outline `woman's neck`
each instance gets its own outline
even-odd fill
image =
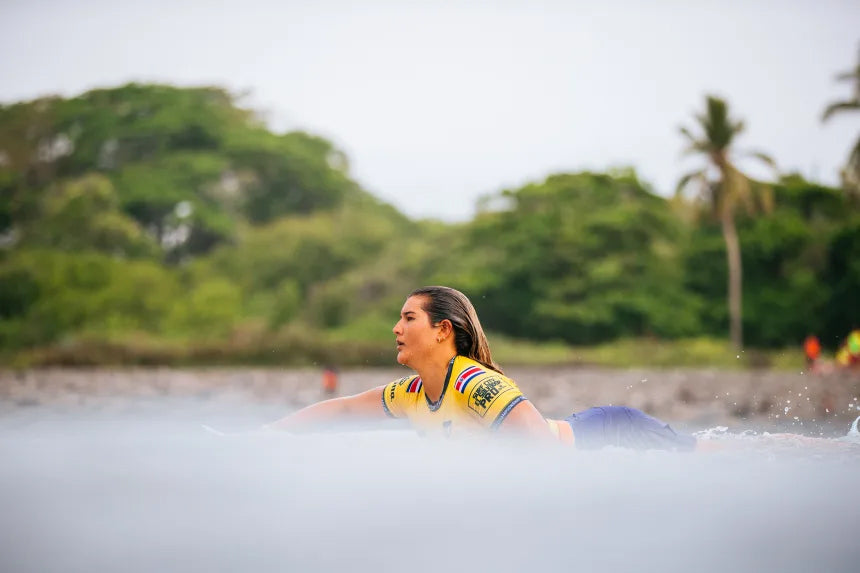
[[[437,402],[441,396],[448,373],[450,363],[456,356],[456,352],[452,352],[435,356],[414,369],[420,377],[427,397],[431,402]]]

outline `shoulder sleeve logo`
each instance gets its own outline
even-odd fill
[[[416,397],[416,393],[422,388],[422,382],[419,376],[408,376],[392,382],[384,387],[382,401],[384,410],[393,417],[400,418],[408,415],[409,404],[413,403]]]

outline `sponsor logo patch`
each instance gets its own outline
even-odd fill
[[[468,398],[468,405],[470,409],[474,411],[482,417],[484,417],[495,401],[505,394],[509,392],[515,391],[514,386],[499,378],[492,377],[485,380],[474,386]]]
[[[409,379],[409,377],[403,377],[397,381],[390,384],[388,396],[389,402],[393,404],[395,399],[396,391],[397,387],[404,385]]]

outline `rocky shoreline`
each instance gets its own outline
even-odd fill
[[[594,405],[620,404],[639,408],[672,424],[692,430],[726,425],[732,432],[747,429],[815,434],[844,432],[860,412],[860,373],[835,373],[825,376],[797,372],[757,371],[728,371],[701,369],[641,369],[621,370],[575,367],[512,367],[506,371],[545,415],[558,418]],[[32,407],[48,407],[65,411],[121,412],[131,404],[171,399],[228,404],[235,408],[264,404],[276,410],[289,411],[326,397],[321,388],[322,373],[317,369],[47,369],[0,372],[0,416],[14,412],[21,413]],[[397,368],[348,369],[339,373],[338,395],[355,393],[406,375],[408,370]]]

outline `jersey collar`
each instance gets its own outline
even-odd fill
[[[446,393],[450,380],[454,363],[458,355],[455,355],[449,362],[448,368],[442,390],[438,399],[434,403],[427,397],[425,389],[424,397],[430,411],[437,411],[441,405]]]

